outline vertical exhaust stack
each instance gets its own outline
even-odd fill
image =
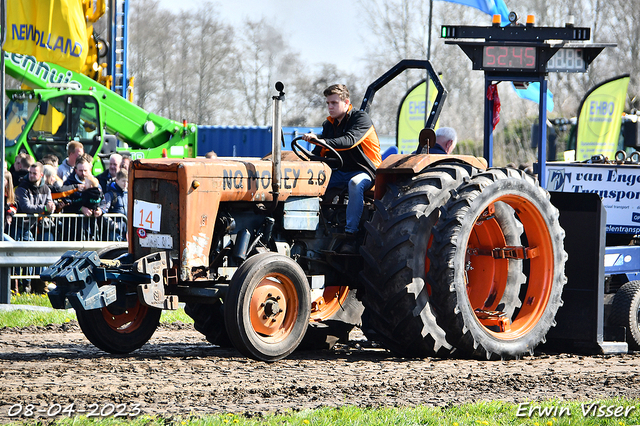
[[[281,174],[281,151],[280,142],[282,135],[281,115],[282,103],[285,99],[284,86],[283,82],[277,82],[274,88],[278,91],[278,95],[272,97],[273,101],[273,117],[272,140],[272,184],[273,204],[270,211],[274,211],[278,203]]]

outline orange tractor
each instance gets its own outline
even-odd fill
[[[392,155],[378,168],[374,193],[366,200],[359,255],[337,253],[344,235],[346,205],[343,194],[326,194],[332,170],[328,162],[341,160],[337,151],[317,162],[296,142],[292,152],[280,152],[280,107],[284,95],[281,83],[274,99],[274,151],[268,158],[161,159],[133,161],[129,184],[128,248],[117,247],[103,252],[68,252],[41,275],[57,285],[48,295],[55,308],[75,307],[84,336],[99,348],[112,353],[128,353],[144,345],[156,330],[163,309],[177,309],[181,302],[199,330],[215,345],[233,346],[246,356],[270,362],[287,356],[300,345],[329,347],[361,324],[393,352],[411,356],[445,355],[454,352],[486,357],[515,357],[531,352],[544,338],[560,308],[566,255],[557,210],[550,204],[548,194],[533,178],[518,170],[488,168],[484,159],[460,155]],[[445,89],[428,61],[403,60],[368,88],[361,109],[367,109],[376,91],[408,67],[425,69],[439,91],[422,136],[429,141],[446,95]]]

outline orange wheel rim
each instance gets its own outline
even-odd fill
[[[331,318],[343,305],[349,293],[349,288],[345,286],[328,286],[323,289],[323,296],[316,297],[311,306],[311,312],[310,321],[316,322],[325,320]]]
[[[140,327],[148,311],[148,307],[138,301],[134,307],[126,309],[121,313],[115,314],[109,311],[109,307],[102,308],[102,313],[105,320],[109,327],[120,333],[131,333]]]
[[[296,288],[292,281],[282,274],[269,274],[263,278],[253,290],[250,301],[250,319],[252,328],[261,339],[269,343],[275,343],[284,340],[293,330],[298,314],[299,303]]]
[[[503,232],[495,219],[480,221],[479,215],[469,237],[467,244],[465,267],[467,296],[472,311],[476,313],[476,319],[485,330],[496,338],[502,340],[516,339],[528,333],[540,320],[547,306],[553,284],[554,256],[552,240],[546,223],[537,206],[521,196],[510,194],[493,200],[492,203],[501,201],[509,205],[517,212],[519,220],[523,226],[527,244],[524,248],[530,250],[531,258],[522,262],[529,262],[526,294],[522,300],[522,305],[513,318],[507,319],[487,318],[487,312],[496,310],[507,285],[509,259],[496,259],[489,255],[470,256],[472,249],[491,250],[505,247],[505,240]],[[499,331],[488,327],[501,323],[504,327]]]
[[[489,256],[477,256],[470,265],[473,269],[468,270],[467,295],[473,308],[491,311],[495,310],[502,297],[507,283],[508,259],[494,259]],[[476,224],[473,228],[467,246],[469,248],[489,249],[505,247],[505,237],[500,227],[495,219],[490,219]],[[467,254],[467,263],[472,259]]]

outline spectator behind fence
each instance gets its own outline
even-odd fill
[[[52,199],[50,190],[43,178],[43,165],[40,163],[35,163],[29,169],[29,174],[27,179],[23,179],[16,190],[15,196],[19,213],[46,215],[53,213],[55,210],[55,205]],[[35,220],[31,220],[27,223],[18,224],[17,239],[26,240],[33,240],[34,236],[38,240],[50,240],[50,229],[53,223],[50,219],[45,217]]]
[[[98,179],[90,174],[85,177],[85,189],[82,193],[82,206],[90,211],[88,215],[83,209],[82,212],[87,216],[91,216],[98,217],[102,215],[103,211],[100,206],[103,200],[103,194]]]
[[[71,175],[74,170],[77,160],[84,155],[84,147],[80,142],[72,141],[67,144],[67,151],[68,157],[59,165],[58,170],[58,176],[64,181]]]
[[[29,173],[29,169],[31,165],[35,162],[33,158],[29,154],[25,153],[19,153],[16,157],[13,165],[10,170],[12,177],[14,188],[17,187],[22,179],[28,179],[24,177],[26,177]]]
[[[45,182],[50,188],[53,200],[56,205],[56,212],[61,212],[65,204],[63,200],[66,197],[75,192],[84,190],[84,184],[76,185],[64,185],[63,181],[59,177],[55,168],[50,165],[44,165],[43,171]]]
[[[120,170],[123,158],[121,154],[114,153],[110,156],[108,169],[104,171],[104,172],[97,176],[101,188],[106,194],[107,186],[116,179],[116,173]]]
[[[116,214],[122,214],[126,216],[128,208],[128,174],[126,170],[121,170],[117,172],[115,181],[108,185],[107,189],[104,194],[104,198],[101,207],[104,212]],[[126,241],[126,223],[119,217],[114,220],[110,219],[106,220],[109,232],[107,237],[109,241]]]
[[[217,158],[217,153],[216,155],[215,151],[210,151],[205,154],[205,158]]]
[[[11,173],[5,170],[4,182],[5,210],[4,225],[3,232],[5,236],[9,235],[13,238],[15,235],[15,226],[12,227],[13,219],[14,216],[17,211],[17,207],[15,203],[15,196],[13,184],[12,179]]]
[[[7,242],[10,238],[15,240],[16,232],[16,227],[15,225],[14,216],[17,212],[17,206],[15,203],[15,193],[11,173],[5,168],[4,184],[5,206],[5,211],[3,233],[3,240]],[[15,292],[17,293],[19,289],[17,280],[13,279],[11,281],[11,285]]]
[[[123,155],[123,156],[120,168],[123,170],[129,170],[131,159],[130,155],[127,154]]]
[[[80,189],[64,198],[65,206],[64,213],[81,213],[87,217],[100,216],[102,212],[95,202],[96,197],[101,199],[101,192],[97,179],[91,175],[91,168],[92,160],[91,156],[84,154],[75,160],[74,174],[72,172],[64,182],[64,186],[77,185]],[[92,191],[87,191],[92,188]]]
[[[83,189],[73,193],[62,199],[66,205],[62,212],[82,215],[82,218],[77,218],[69,221],[69,225],[70,233],[68,238],[74,240],[87,240],[93,238],[98,235],[96,231],[96,220],[87,218],[96,218],[102,215],[102,211],[99,206],[102,197],[102,193],[96,178],[91,175],[91,165],[93,161],[90,155],[84,154],[76,159],[74,170],[65,181],[63,185],[75,185],[82,186]]]
[[[108,188],[104,193],[104,200],[101,206],[104,211],[110,213],[127,214],[127,207],[128,202],[127,198],[128,194],[128,172],[124,170],[119,170],[116,175],[116,179],[106,187]]]
[[[56,170],[56,174],[59,166],[59,159],[56,155],[52,154],[48,154],[41,158],[40,161],[43,165],[51,165]]]

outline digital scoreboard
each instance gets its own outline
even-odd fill
[[[495,45],[487,45],[483,46],[482,61],[482,65],[484,69],[492,68],[497,69],[536,69],[537,61],[537,51],[535,47],[519,46],[511,46],[505,45],[501,46]]]
[[[486,27],[445,25],[441,27],[441,37],[445,39],[445,44],[454,44],[459,46],[472,62],[472,69],[484,71],[485,81],[485,93],[489,94],[492,86],[501,81],[511,81],[515,87],[525,87],[530,83],[539,83],[539,108],[537,145],[538,149],[537,173],[541,176],[545,176],[547,154],[546,143],[547,83],[546,79],[549,72],[586,72],[590,63],[596,58],[605,47],[616,46],[612,43],[587,43],[591,36],[591,28],[577,27],[570,22],[563,27],[536,27],[533,15],[527,16],[526,24],[520,24],[516,13],[512,11],[509,15],[509,24],[502,27],[500,15],[494,15],[493,24]],[[495,101],[493,97],[485,96],[484,109],[484,139],[483,156],[491,167],[493,160],[493,131],[495,127],[495,118],[494,113]]]
[[[589,64],[604,48],[616,44],[603,44],[585,43],[590,37],[590,29],[568,25],[564,27],[539,27],[517,24],[503,27],[494,25],[489,27],[461,26],[442,26],[441,35],[447,44],[457,44],[472,61],[474,70],[482,70],[503,75],[543,75],[549,72],[586,72]],[[484,39],[484,41],[476,41],[471,39]]]
[[[561,48],[547,61],[546,66],[547,72],[586,72],[587,66],[584,56],[583,49],[577,48]]]

